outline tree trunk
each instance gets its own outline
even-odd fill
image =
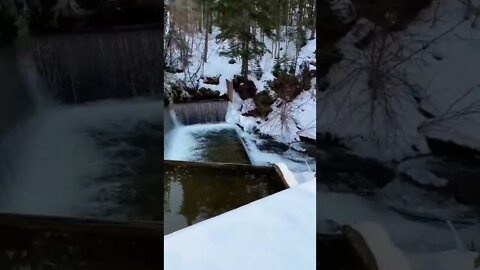
[[[251,35],[250,28],[250,24],[249,20],[248,15],[245,9],[243,11],[243,17],[242,24],[243,30],[242,39],[242,51],[241,55],[242,61],[241,76],[245,78],[246,80],[248,77],[248,71],[249,57],[250,33]],[[243,6],[246,4],[244,3],[241,5]]]
[[[248,45],[248,40],[244,40],[242,43],[242,63],[241,74],[246,80],[248,77],[248,66],[249,58]]]
[[[207,23],[205,27],[205,34],[204,47],[203,62],[205,63],[207,62],[208,52],[208,47],[209,33],[208,28],[209,30],[209,25],[208,16],[207,19]]]
[[[312,40],[315,38],[316,24],[316,1],[312,1],[311,6],[312,8],[310,16],[312,25],[311,26],[311,31],[309,39]]]

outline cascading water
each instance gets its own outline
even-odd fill
[[[172,138],[174,135],[176,128],[177,128],[182,125],[179,123],[174,111],[173,110],[169,108],[165,108],[164,111],[164,135],[165,133],[164,140],[164,151],[168,153],[171,149],[171,144]]]
[[[47,36],[37,37],[33,39],[31,48],[33,57],[39,73],[45,81],[47,88],[55,98],[64,104],[74,104],[110,98],[129,98],[139,96],[159,96],[163,87],[160,61],[162,57],[161,51],[162,45],[161,31],[156,29],[149,30],[69,35]]]
[[[18,55],[17,60],[22,72],[25,91],[32,103],[29,117],[20,121],[0,135],[0,212],[5,212],[122,219],[135,219],[156,220],[161,219],[161,205],[150,198],[161,197],[161,172],[151,165],[160,163],[163,120],[163,102],[154,94],[160,92],[161,75],[157,72],[161,57],[157,58],[157,49],[152,49],[155,43],[145,36],[139,40],[133,38],[148,34],[132,34],[118,44],[114,44],[121,37],[103,37],[97,33],[93,38],[71,36],[33,38],[29,50]],[[83,59],[88,52],[77,59],[75,50],[88,47],[100,49],[92,54],[96,59]],[[97,88],[88,88],[98,83]],[[46,53],[39,57],[39,51]],[[141,97],[146,95],[155,99]],[[71,52],[68,48],[77,48]]]
[[[205,101],[201,102],[178,103],[173,105],[172,108],[179,122],[180,123],[186,125],[198,124],[207,123],[213,123],[224,122],[228,108],[228,101]]]

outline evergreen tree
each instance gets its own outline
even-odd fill
[[[234,58],[241,58],[242,64],[241,75],[246,78],[248,73],[249,60],[255,59],[263,55],[267,49],[264,43],[259,40],[252,28],[258,29],[268,36],[273,36],[272,28],[275,29],[275,19],[271,13],[271,7],[274,3],[270,1],[254,0],[221,0],[216,3],[214,8],[216,12],[216,24],[220,30],[220,34],[216,36],[219,41],[228,41],[230,47],[221,52],[222,55],[228,56]]]

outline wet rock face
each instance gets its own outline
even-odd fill
[[[253,81],[244,78],[239,76],[236,76],[233,80],[233,87],[234,89],[239,95],[243,100],[250,98],[254,98],[256,94],[257,90],[257,89]]]

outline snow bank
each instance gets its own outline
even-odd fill
[[[279,169],[282,174],[283,177],[287,183],[289,187],[292,187],[298,185],[299,183],[296,179],[295,175],[292,173],[284,163],[276,163],[275,166]]]
[[[259,270],[268,269],[283,270],[300,269],[304,270],[315,269],[316,261],[315,241],[316,237],[315,220],[315,182],[312,181],[270,196],[221,215],[170,234],[164,237],[164,269],[171,270],[195,269],[202,270],[221,269],[242,270],[246,269]]]
[[[331,219],[340,224],[353,224],[365,221],[367,220],[381,224],[389,234],[393,242],[400,248],[409,253],[421,253],[427,251],[442,251],[449,250],[456,247],[456,243],[452,240],[450,228],[445,224],[419,222],[407,219],[400,215],[392,211],[386,206],[376,201],[371,201],[352,194],[337,193],[329,191],[324,191],[322,187],[318,190],[317,213],[318,221]],[[462,239],[467,239],[480,245],[480,224],[470,226],[462,226],[457,228],[458,233]],[[445,212],[450,209],[443,208]]]
[[[448,180],[446,179],[437,177],[436,175],[424,169],[420,169],[416,168],[418,169],[410,169],[404,172],[406,174],[411,177],[414,181],[422,185],[437,187],[442,187],[447,185],[448,184]]]
[[[313,84],[312,89],[301,93],[294,101],[287,103],[285,108],[278,108],[279,100],[272,105],[272,112],[267,116],[266,120],[259,118],[241,115],[247,110],[251,110],[254,106],[251,99],[243,100],[235,93],[233,102],[230,103],[226,117],[226,122],[239,125],[247,132],[253,132],[256,128],[261,133],[273,137],[275,140],[286,143],[290,143],[300,141],[300,137],[316,140],[316,97],[315,84]],[[282,110],[288,111],[282,115]],[[282,118],[285,114],[287,118]]]
[[[379,270],[411,270],[408,260],[401,250],[393,244],[387,232],[379,224],[372,222],[360,222],[351,226],[362,235],[373,254]]]

